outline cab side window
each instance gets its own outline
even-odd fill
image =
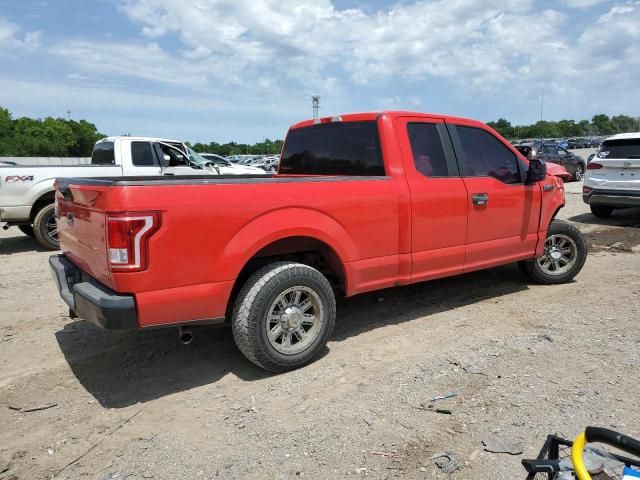
[[[480,177],[489,176],[507,184],[516,184],[522,182],[519,172],[518,161],[516,155],[490,133],[483,129],[464,126],[455,126],[462,150],[456,152],[463,176]]]
[[[180,150],[169,145],[163,143],[159,143],[159,146],[165,158],[168,157],[167,166],[171,167],[184,166],[189,166],[189,162],[187,158],[185,153]]]
[[[131,143],[131,150],[132,162],[134,166],[155,166],[154,156],[150,142],[135,141]]]
[[[428,177],[445,177],[450,175],[441,139],[436,124],[428,123],[409,123],[407,127],[409,140],[411,145],[414,162],[417,171]]]

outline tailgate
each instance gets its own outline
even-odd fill
[[[110,187],[106,185],[79,185],[58,180],[56,194],[56,202],[57,210],[56,217],[60,247],[65,256],[74,263],[83,271],[105,285],[111,286],[111,280],[107,257],[106,230],[106,214],[107,200]]]

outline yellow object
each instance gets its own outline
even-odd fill
[[[592,480],[591,476],[585,467],[583,461],[583,452],[585,447],[587,443],[587,440],[584,431],[575,438],[571,451],[571,457],[575,472],[578,480]]]

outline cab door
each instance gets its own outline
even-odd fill
[[[467,192],[463,181],[460,177],[451,142],[443,120],[438,118],[417,116],[399,117],[395,126],[400,143],[405,173],[411,198],[411,281],[419,281],[456,274],[463,272],[467,227]]]
[[[160,164],[153,150],[153,146],[150,141],[140,140],[121,139],[118,143],[120,150],[120,157],[123,164],[123,176],[153,176],[160,175],[161,171]]]
[[[524,186],[526,164],[519,156],[514,148],[496,136],[492,131],[477,124],[460,120],[448,126],[462,178],[467,190],[467,208],[468,216],[466,248],[464,271],[471,271],[533,257],[537,245],[541,195],[539,184]]]

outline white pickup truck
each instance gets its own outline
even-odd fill
[[[132,176],[173,175],[200,175],[204,173],[219,174],[218,170],[213,163],[201,157],[182,142],[159,138],[122,136],[104,138],[95,144],[90,164],[67,166],[63,165],[51,166],[0,166],[0,222],[5,222],[4,229],[15,225],[24,233],[35,238],[45,247],[51,249],[59,249],[54,214],[54,182],[56,178],[67,177],[109,177]]]

